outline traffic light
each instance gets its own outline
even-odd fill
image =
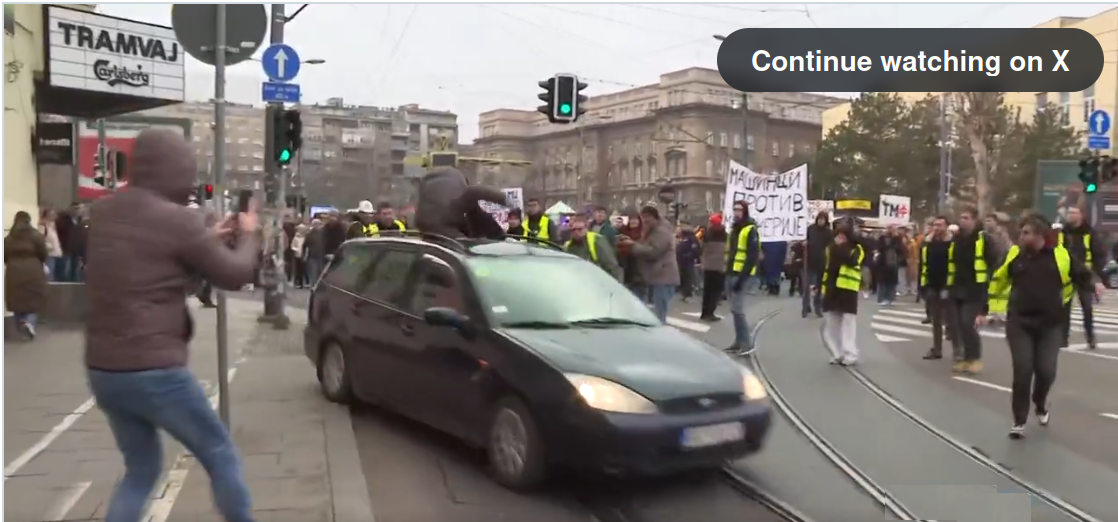
[[[127,156],[123,151],[117,150],[113,150],[108,154],[109,162],[109,170],[112,175],[112,183],[114,186],[119,183],[126,180],[127,166]]]
[[[301,146],[302,142],[301,134],[302,130],[301,117],[298,110],[276,110],[271,113],[273,127],[273,144],[274,158],[277,164],[282,167],[290,164],[295,154]]]
[[[108,187],[107,172],[107,166],[102,164],[101,160],[103,156],[107,159],[107,155],[102,154],[104,147],[100,144],[94,152],[93,175],[93,179],[95,183],[103,187]]]
[[[547,116],[550,122],[555,123],[554,115],[556,111],[555,106],[555,99],[556,78],[554,77],[539,82],[538,85],[546,91],[538,95],[539,99],[546,103],[536,109]]]
[[[579,80],[576,77],[576,92],[574,112],[575,118],[576,120],[587,111],[588,96],[581,94],[582,91],[588,88],[588,84]]]
[[[1092,194],[1098,190],[1098,186],[1100,179],[1100,157],[1092,157],[1092,158],[1081,160],[1079,164],[1081,170],[1078,176],[1079,180],[1083,183],[1085,193]]]
[[[202,191],[203,195],[203,199],[207,201],[212,200],[214,196],[214,186],[211,184],[205,184]]]

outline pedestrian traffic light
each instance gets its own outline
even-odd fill
[[[214,196],[214,186],[211,184],[205,184],[203,187],[203,199],[207,201],[212,200]]]
[[[1098,190],[1098,186],[1100,179],[1100,157],[1093,157],[1079,161],[1080,171],[1078,178],[1083,184],[1085,193],[1092,194]]]
[[[273,148],[275,161],[280,167],[289,165],[302,143],[301,133],[302,129],[300,112],[296,110],[276,110],[272,112]]]

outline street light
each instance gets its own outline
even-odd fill
[[[315,59],[310,59],[302,62],[302,64],[309,65],[318,65],[326,63],[326,59],[314,58]],[[260,62],[261,60],[255,57],[251,57],[248,61]]]

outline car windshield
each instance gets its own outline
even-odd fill
[[[466,263],[473,277],[480,299],[487,310],[495,327],[552,328],[654,326],[660,323],[647,307],[619,282],[597,266],[580,259],[548,256],[480,256],[468,259]]]

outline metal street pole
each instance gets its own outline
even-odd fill
[[[218,219],[225,219],[225,156],[226,152],[225,135],[225,96],[227,8],[225,4],[217,4],[216,17],[214,100],[214,159],[212,165],[212,177],[215,195],[214,204]],[[227,300],[226,291],[215,287],[216,299],[217,349],[219,385],[219,411],[220,417],[227,427],[231,426],[229,384],[228,380],[229,362]]]
[[[283,169],[276,160],[274,137],[274,116],[284,110],[284,103],[268,103],[266,110],[265,137],[266,203],[269,220],[266,235],[267,243],[263,279],[265,292],[264,301],[264,314],[257,320],[264,323],[271,323],[275,329],[283,330],[289,327],[290,321],[285,312],[284,239],[282,227],[282,216],[285,204],[285,195],[288,182]],[[281,44],[284,40],[284,28],[286,21],[284,4],[271,4],[270,39],[271,44]]]
[[[108,168],[107,139],[106,127],[104,118],[100,118],[96,120],[98,140],[97,159],[97,163],[101,169],[101,175],[105,184],[105,188],[112,189],[114,184],[109,181],[110,172]],[[97,173],[93,174],[96,178]]]
[[[949,188],[949,178],[950,174],[949,167],[950,163],[949,152],[950,150],[948,141],[950,137],[948,128],[947,111],[947,94],[940,94],[940,112],[939,116],[940,132],[940,166],[939,179],[940,181],[938,199],[938,212],[942,214],[946,211]]]

